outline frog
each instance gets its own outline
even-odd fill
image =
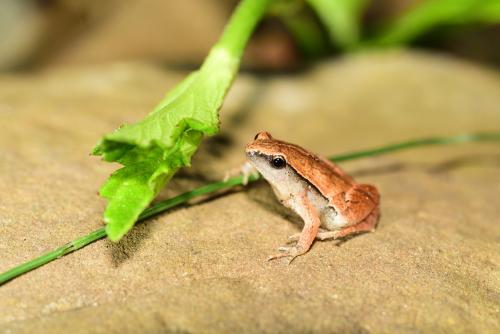
[[[306,254],[315,240],[325,240],[342,238],[356,234],[375,231],[380,215],[380,193],[374,185],[358,183],[336,164],[297,145],[273,138],[269,132],[261,131],[255,135],[254,140],[247,144],[245,149],[247,161],[242,170],[244,180],[248,180],[249,175],[258,172],[271,186],[278,200],[284,205],[296,213],[304,222],[301,232],[290,236],[288,242],[296,244],[278,248],[278,253],[269,256],[268,261],[288,256],[290,264],[296,257]]]

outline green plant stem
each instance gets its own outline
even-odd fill
[[[473,142],[500,141],[500,132],[496,133],[490,133],[468,134],[449,137],[437,137],[407,141],[372,149],[359,151],[330,157],[331,161],[338,162],[358,159],[365,157],[376,156],[412,148],[439,145],[455,144]],[[87,235],[74,240],[58,248],[0,274],[0,285],[1,285],[21,275],[46,264],[54,260],[79,249],[106,236],[105,227],[101,227]],[[241,185],[243,181],[242,176],[237,176],[226,181],[222,181],[208,184],[166,200],[162,201],[143,211],[139,217],[138,221],[142,221],[188,201],[199,196],[206,195],[225,189]],[[254,176],[249,179],[249,182],[253,182],[260,178]]]
[[[426,146],[443,145],[464,143],[473,142],[500,141],[500,133],[488,133],[466,134],[448,137],[437,137],[413,140],[394,144],[368,150],[361,151],[334,156],[330,160],[336,162],[340,162],[364,157],[380,155],[411,148],[414,148]]]

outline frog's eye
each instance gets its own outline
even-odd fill
[[[274,156],[270,161],[271,166],[276,169],[280,169],[285,167],[286,165],[286,160],[281,156]]]

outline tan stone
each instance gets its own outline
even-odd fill
[[[286,261],[264,262],[298,227],[299,220],[279,205],[265,182],[191,206],[180,208],[139,225],[119,245],[102,240],[0,287],[0,331],[11,333],[207,332],[212,333],[257,332],[281,333],[326,332],[417,332],[496,333],[500,331],[500,233],[498,195],[500,188],[500,149],[498,144],[473,144],[420,149],[341,164],[363,182],[377,184],[382,195],[382,218],[375,233],[358,236],[343,242],[316,242],[309,253],[287,266]],[[361,54],[322,64],[302,74],[269,78],[240,76],[222,111],[222,135],[207,140],[194,159],[192,168],[182,172],[160,196],[167,197],[219,177],[243,161],[242,146],[258,130],[266,129],[278,137],[300,144],[322,154],[329,155],[414,138],[498,129],[500,122],[500,79],[495,71],[443,56],[406,52]],[[97,189],[114,167],[87,155],[100,136],[122,123],[140,119],[182,75],[145,64],[118,64],[106,66],[59,69],[33,76],[0,77],[0,272],[102,226],[100,219],[105,202],[97,196]]]

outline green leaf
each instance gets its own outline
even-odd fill
[[[439,26],[478,23],[483,23],[488,24],[500,22],[500,0],[427,0],[413,8],[403,15],[399,17],[393,22],[387,25],[378,36],[374,40],[372,44],[392,46],[406,43]]]
[[[100,194],[109,201],[104,214],[107,236],[115,242],[124,236],[132,227],[141,213],[176,172],[182,167],[189,165],[192,156],[205,135],[209,136],[217,133],[219,126],[218,112],[226,94],[238,70],[241,56],[249,37],[271,0],[244,0],[237,8],[218,43],[214,46],[200,69],[190,75],[173,89],[148,116],[138,123],[122,126],[114,132],[105,136],[95,148],[93,154],[102,156],[105,161],[121,163],[124,167],[113,173],[101,189]]]
[[[238,68],[238,61],[223,50],[214,49],[200,71],[193,73],[182,82],[143,120],[135,124],[123,126],[111,134],[105,136],[95,149],[94,154],[102,155],[104,160],[118,162],[125,166],[114,173],[101,189],[101,195],[109,200],[104,216],[107,227],[107,234],[111,240],[119,240],[134,224],[138,216],[179,168],[189,165],[191,157],[204,135],[214,135],[218,130],[218,110]]]
[[[369,2],[369,0],[306,0],[309,4],[316,12],[328,30],[332,43],[337,44],[344,49],[352,49],[358,44],[360,37],[361,24],[360,17],[363,10]]]

